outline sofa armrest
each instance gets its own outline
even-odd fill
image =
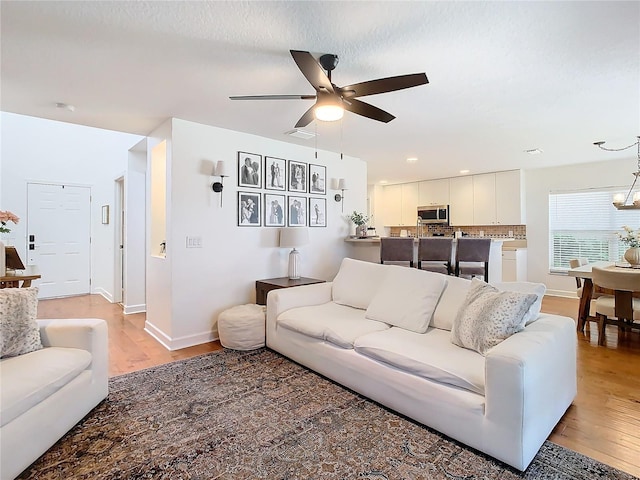
[[[88,368],[94,370],[94,376],[108,378],[108,328],[105,320],[93,318],[87,319],[41,319],[37,320],[40,330],[42,344],[46,347],[62,347],[83,349],[89,351],[92,355],[92,362]]]
[[[282,313],[290,309],[305,306],[324,304],[332,300],[332,282],[327,282],[288,288],[272,290],[268,293],[267,300],[267,324],[274,324],[277,317]]]
[[[539,319],[528,326],[521,332],[513,335],[490,350],[486,355],[485,374],[486,419],[493,423],[507,425],[511,428],[521,430],[525,436],[540,437],[544,440],[572,402],[577,392],[576,354],[577,344],[574,321],[570,318],[554,315],[542,315]]]

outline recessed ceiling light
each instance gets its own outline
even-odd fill
[[[524,152],[531,155],[535,155],[539,154],[543,152],[544,151],[538,148],[534,148],[534,149],[525,150]]]
[[[379,183],[382,184],[386,184],[389,182],[386,180],[380,180]]]
[[[407,163],[414,163],[418,161],[418,158],[416,157],[410,157],[406,159]]]
[[[464,175],[470,173],[470,170],[466,169],[462,170],[461,169],[459,173]]]
[[[68,104],[60,102],[57,102],[56,101],[55,106],[60,109],[64,109],[68,111],[73,112],[75,111],[75,106]]]

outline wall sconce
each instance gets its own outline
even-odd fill
[[[224,161],[218,161],[215,166],[212,176],[220,177],[220,182],[214,182],[211,187],[213,191],[220,194],[220,208],[223,204],[222,201],[223,181],[224,177],[229,176],[226,173],[226,167]]]
[[[332,182],[332,190],[341,190],[341,193],[336,193],[333,199],[337,202],[343,202],[344,196],[344,191],[347,190],[346,182],[344,178],[337,179],[333,177]],[[344,212],[344,203],[342,203],[342,212]]]

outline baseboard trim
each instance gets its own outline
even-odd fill
[[[137,305],[127,305],[123,307],[123,312],[125,315],[146,312],[146,304],[139,304]]]
[[[168,336],[158,328],[146,320],[144,330],[161,344],[168,350],[173,351],[218,340],[218,337],[211,331],[201,333],[177,338],[173,339]]]
[[[114,303],[113,295],[107,291],[100,287],[96,287],[98,288],[92,289],[92,293],[94,294],[98,294],[104,297],[108,302],[113,303]]]
[[[575,290],[571,291],[555,290],[546,290],[545,295],[553,296],[558,297],[569,298],[578,299],[577,295]]]

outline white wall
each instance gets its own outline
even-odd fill
[[[626,160],[610,161],[531,170],[525,171],[527,223],[528,280],[532,282],[541,282],[547,286],[547,293],[575,297],[575,278],[563,275],[549,274],[549,222],[548,213],[549,205],[548,196],[551,191],[566,190],[576,190],[592,188],[621,187],[628,189],[633,179],[630,174],[636,167],[634,161]]]
[[[343,218],[353,210],[366,211],[366,165],[363,161],[345,156],[342,161],[336,153],[320,151],[318,160],[313,157],[315,149],[180,120],[172,119],[170,172],[171,192],[168,225],[167,261],[171,266],[171,279],[148,278],[147,295],[147,317],[158,338],[171,348],[178,348],[206,341],[217,336],[214,327],[218,314],[230,306],[255,302],[255,280],[286,276],[289,250],[277,248],[279,228],[267,227],[237,227],[237,190],[267,192],[261,189],[237,188],[237,152],[241,151],[327,166],[327,186],[332,178],[345,178],[349,185],[342,214],[341,205],[333,200],[334,192],[329,189],[326,194],[328,227],[324,228],[309,228],[310,244],[300,248],[303,276],[329,280],[333,278],[348,250],[343,238],[349,233],[349,223]],[[224,159],[230,177],[224,179],[223,208],[219,204],[220,196],[211,190],[211,163]],[[164,306],[169,295],[171,299],[171,320],[168,326],[155,304],[160,301]],[[186,236],[202,237],[202,248],[186,248]],[[164,135],[154,132],[153,137],[158,140]]]
[[[110,205],[112,209],[115,201],[114,179],[123,175],[127,167],[127,150],[144,137],[3,112],[0,114],[1,126],[1,155],[0,159],[1,185],[0,209],[13,211],[23,220],[12,229],[11,236],[22,258],[26,258],[27,182],[70,184],[90,186],[92,198],[91,215],[91,234],[92,238],[91,257],[92,292],[101,293],[108,298],[113,296],[114,276],[114,221],[106,225],[101,225],[101,205]]]

